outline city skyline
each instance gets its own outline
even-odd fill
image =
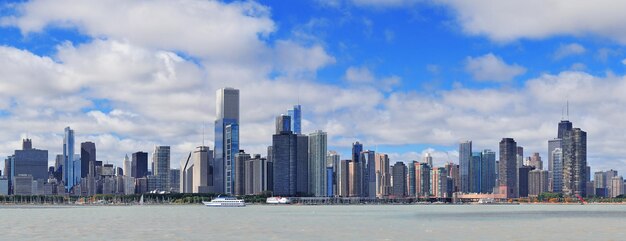
[[[286,5],[270,1],[245,3],[197,2],[208,12],[227,12],[211,20],[196,12],[184,18],[176,15],[182,7],[194,2],[185,0],[178,6],[163,2],[143,3],[158,15],[170,12],[181,21],[171,22],[182,30],[146,28],[150,23],[138,21],[136,26],[107,29],[96,24],[102,17],[63,12],[62,5],[33,1],[4,4],[0,12],[0,57],[6,65],[0,66],[4,78],[0,84],[0,121],[4,134],[0,139],[0,156],[10,156],[21,144],[21,139],[31,138],[39,149],[49,150],[48,165],[54,165],[56,154],[62,154],[63,127],[70,126],[75,132],[74,154],[79,154],[79,144],[88,141],[96,142],[99,160],[121,166],[125,155],[163,145],[172,146],[172,167],[176,168],[187,153],[207,140],[206,146],[213,147],[214,134],[209,130],[203,139],[203,127],[215,120],[215,91],[226,86],[241,89],[241,148],[250,154],[263,153],[271,143],[275,117],[298,104],[302,106],[302,134],[322,130],[328,133],[328,150],[338,151],[343,159],[350,154],[351,144],[359,140],[365,148],[389,155],[390,162],[420,160],[425,152],[432,152],[435,167],[458,159],[459,140],[472,140],[475,150],[497,150],[497,144],[502,137],[511,137],[530,154],[536,152],[547,161],[549,157],[547,142],[555,137],[554,128],[559,120],[568,119],[589,133],[587,160],[593,171],[614,169],[625,174],[626,151],[620,148],[626,141],[620,130],[626,128],[618,108],[625,103],[620,95],[624,81],[623,51],[620,31],[608,33],[601,28],[609,23],[597,23],[594,27],[558,26],[531,25],[526,28],[507,31],[500,27],[478,24],[481,14],[459,4],[447,3],[436,7],[426,3],[364,4],[357,1],[305,2],[309,11],[296,18]],[[232,35],[200,34],[204,26],[188,22],[221,24],[225,21],[245,24],[251,28],[238,28]],[[100,6],[97,2],[83,1],[83,11],[94,12],[107,8],[123,22],[129,13],[114,6]],[[165,37],[159,42],[149,36],[168,36],[172,33],[190,37],[184,40]],[[562,110],[568,100],[571,104],[568,116]],[[448,51],[450,44],[469,46]],[[236,57],[227,55],[234,50],[241,50]],[[459,26],[447,27],[445,23],[451,21]],[[508,17],[502,23],[511,23]]]

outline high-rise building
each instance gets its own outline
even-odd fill
[[[361,178],[360,182],[361,186],[361,197],[376,198],[376,155],[375,151],[368,150],[366,151],[362,151],[359,159],[360,163],[361,171]]]
[[[432,169],[433,165],[433,159],[430,153],[426,153],[423,158],[423,161],[421,162],[427,163]]]
[[[279,134],[284,131],[288,131],[292,130],[291,127],[291,118],[289,115],[285,115],[281,114],[281,115],[276,117],[276,122],[275,126],[276,126],[275,134]]]
[[[249,161],[251,158],[250,154],[246,154],[244,150],[239,150],[239,153],[236,154],[235,159],[234,168],[235,172],[234,185],[234,192],[233,190],[234,195],[244,195],[245,193],[245,176],[247,175],[245,172],[245,163]]]
[[[552,154],[556,148],[561,148],[561,139],[554,139],[548,141],[548,171],[553,172],[554,170],[554,162]]]
[[[480,193],[492,193],[495,186],[496,176],[496,169],[495,152],[487,149],[481,153],[481,176],[480,189]]]
[[[529,191],[528,195],[534,197],[535,197],[542,193],[547,192],[549,191],[548,187],[549,181],[549,172],[545,170],[537,169],[536,169],[529,172]]]
[[[624,180],[622,176],[615,176],[611,178],[611,195],[610,197],[614,198],[616,197],[624,194]]]
[[[480,152],[472,152],[472,157],[470,161],[469,176],[469,181],[470,185],[469,190],[470,193],[481,193],[481,188],[482,174],[481,170],[482,164],[482,153]],[[435,171],[437,170],[432,170]]]
[[[500,156],[499,165],[499,176],[498,180],[499,192],[501,194],[505,194],[507,198],[514,198],[518,197],[517,172],[517,144],[514,139],[510,138],[503,138],[499,144],[499,158]]]
[[[146,177],[148,174],[148,153],[144,152],[136,152],[132,154],[131,169],[131,177],[138,178]]]
[[[310,134],[309,135],[308,146],[309,154],[309,181],[308,179],[309,187],[309,192],[317,197],[321,197],[326,196],[328,192],[327,188],[327,133],[319,130]]]
[[[250,195],[260,194],[268,190],[268,171],[272,169],[272,163],[263,158],[262,159],[260,155],[256,155],[251,159],[245,162],[245,176],[244,180],[245,184],[245,194]]]
[[[460,177],[460,192],[467,193],[471,192],[470,174],[472,155],[472,141],[466,141],[459,144],[459,155]]]
[[[96,159],[96,148],[95,143],[91,142],[84,142],[82,143],[81,144],[81,154],[80,158],[81,168],[81,172],[80,177],[83,178],[87,177],[89,170],[89,165],[90,161],[95,163]]]
[[[459,174],[460,176],[459,169],[459,165],[454,163],[449,162],[445,164],[445,167],[448,172],[448,177],[452,178],[452,183],[450,187],[452,193],[454,193],[459,191]],[[492,190],[494,186],[495,188],[495,179],[496,181],[495,174],[495,170],[492,185]],[[497,169],[495,166],[495,152],[494,154],[494,167],[492,168]],[[492,158],[488,156],[487,158]]]
[[[533,167],[527,166],[523,166],[518,169],[518,191],[519,197],[528,197],[529,191],[529,174],[533,169]]]
[[[302,134],[301,131],[301,105],[297,104],[299,105],[294,105],[292,110],[288,110],[288,114],[291,118],[290,125],[291,129],[294,133],[295,134]]]
[[[209,193],[213,191],[210,162],[211,163],[213,159],[213,151],[207,146],[199,146],[189,155],[187,159],[181,167],[181,182],[189,183],[187,185],[183,185],[181,192],[190,193],[190,192],[197,193]]]
[[[441,167],[439,168],[433,168],[431,171],[431,195],[436,198],[445,198],[449,197],[447,185],[448,183],[448,177],[445,168]]]
[[[375,164],[376,186],[376,197],[381,198],[390,195],[391,191],[391,173],[389,169],[390,165],[389,159],[387,154],[375,153]]]
[[[352,150],[352,157],[351,162],[354,163],[350,167],[354,168],[349,171],[355,173],[351,177],[350,181],[349,188],[352,192],[351,193],[352,196],[361,196],[363,187],[364,187],[363,182],[363,178],[362,176],[364,167],[363,167],[360,159],[361,157],[361,153],[363,150],[363,145],[357,141],[356,143],[353,143]]]
[[[332,166],[328,166],[326,169],[326,175],[327,179],[326,183],[327,185],[326,192],[327,190],[326,196],[331,197],[335,196],[334,195],[334,184],[333,186],[334,180],[334,171]]]
[[[586,133],[579,128],[575,128],[570,131],[566,131],[563,136],[563,140],[562,144],[563,148],[563,193],[566,195],[571,196],[575,195],[586,196],[586,181],[587,183],[586,170],[587,165],[586,154],[587,149],[586,140],[587,138]]]
[[[348,172],[349,164],[350,160],[341,160],[337,166],[336,170],[337,182],[336,187],[337,185],[337,195],[341,197],[348,197],[349,195],[349,170]]]
[[[339,172],[338,172],[340,165],[340,155],[335,151],[329,151],[327,155],[327,165],[328,167],[332,167],[333,171],[333,183],[329,183],[329,185],[332,185],[333,193],[333,195],[338,196],[339,194],[338,185],[339,179],[338,181],[339,176]]]
[[[535,168],[537,170],[543,170],[543,163],[539,154],[535,152],[530,158],[529,166],[531,166]]]
[[[170,146],[155,146],[153,157],[154,168],[153,172],[153,176],[155,176],[157,180],[156,189],[163,191],[170,191],[170,176],[169,178],[170,170]]]
[[[561,147],[556,147],[550,154],[550,155],[552,162],[551,181],[550,179],[551,187],[551,192],[560,193],[562,192],[563,184],[563,153]],[[560,140],[559,142],[559,146],[560,146]]]
[[[273,135],[271,155],[273,170],[273,191],[274,195],[291,196],[308,194],[308,137],[306,136],[293,134],[290,130]]]
[[[431,194],[431,166],[426,163],[416,163],[415,166],[416,192],[416,196],[419,197],[426,198],[430,196]]]
[[[559,139],[563,139],[565,135],[566,132],[572,131],[573,127],[573,123],[568,120],[562,120],[558,125],[558,129],[557,138]]]
[[[415,174],[416,169],[415,167],[418,162],[416,161],[412,161],[414,162],[410,162],[407,166],[407,172],[408,170],[407,177],[407,193],[406,191],[407,196],[412,197],[416,197],[416,172]]]
[[[402,162],[396,162],[393,166],[393,190],[392,194],[396,197],[404,197],[406,194],[406,174],[407,170],[406,165]]]
[[[12,161],[10,169],[11,173],[11,178],[19,175],[30,175],[33,180],[39,180],[42,184],[43,181],[48,179],[48,150],[41,150],[32,148],[32,143],[30,139],[27,139],[23,142],[27,142],[22,145],[28,149],[19,150],[15,150],[14,154],[12,157]]]
[[[239,90],[231,88],[218,89],[216,95],[216,113],[215,130],[214,165],[213,170],[214,188],[216,193],[221,193],[232,194],[234,174],[234,155],[239,152]]]
[[[125,176],[129,176],[130,178],[132,169],[132,164],[127,154],[126,153],[123,163],[123,168]]]
[[[77,176],[80,177],[80,175],[74,175],[80,170],[80,166],[77,167],[74,158],[74,150],[75,146],[74,137],[74,130],[70,129],[70,127],[66,127],[64,131],[63,154],[64,159],[63,176],[63,180],[65,183],[66,190],[70,191],[77,182]]]
[[[361,184],[360,186],[361,181],[360,162],[350,161],[348,164],[348,193],[350,197],[359,197],[361,193],[360,190]]]
[[[613,195],[612,190],[612,179],[617,176],[618,176],[618,174],[616,170],[615,170],[612,169],[605,172],[605,176],[606,182],[605,180],[606,186],[606,197],[613,197],[616,195]]]

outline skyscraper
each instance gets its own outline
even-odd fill
[[[480,152],[472,152],[472,159],[470,160],[469,179],[470,186],[469,191],[471,193],[481,193],[481,188],[482,174],[481,170],[482,164],[482,153]]]
[[[550,191],[557,193],[558,193],[562,192],[563,188],[563,154],[562,149],[561,147],[556,147],[550,154],[552,161],[551,182],[550,180],[552,190]],[[561,141],[559,139],[559,146],[560,146]]]
[[[423,162],[428,164],[432,169],[433,166],[433,159],[430,153],[426,153],[423,158]]]
[[[327,169],[327,133],[319,130],[310,134],[309,135],[309,141],[308,139],[309,147],[309,190],[314,196],[319,197],[325,196],[328,194],[327,185]]]
[[[448,178],[445,168],[441,167],[439,168],[433,168],[431,171],[431,195],[436,198],[445,198],[449,197],[447,190]]]
[[[281,115],[276,117],[276,129],[275,134],[279,134],[284,131],[287,131],[292,130],[291,127],[291,117],[288,115]]]
[[[482,152],[481,157],[481,182],[480,193],[492,193],[495,186],[496,176],[495,156],[495,152],[487,149]]]
[[[96,148],[95,143],[91,142],[84,142],[82,143],[81,144],[81,172],[80,177],[83,178],[87,177],[89,170],[89,163],[92,162],[96,163]]]
[[[377,153],[375,155],[375,168],[376,182],[375,180],[376,186],[376,197],[381,198],[387,196],[391,193],[391,179],[390,164],[389,159],[387,154]]]
[[[349,164],[349,167],[352,168],[349,173],[353,173],[350,179],[349,189],[352,191],[351,196],[362,196],[363,180],[362,176],[364,167],[362,166],[360,158],[361,158],[361,153],[363,150],[363,145],[357,141],[357,142],[353,143],[352,150],[352,158],[350,162],[354,164]]]
[[[75,145],[74,138],[74,130],[70,129],[70,127],[66,127],[64,133],[63,152],[64,162],[63,173],[64,171],[63,178],[64,183],[65,181],[66,190],[69,191],[73,188],[77,181],[75,174],[78,168],[80,171],[80,167],[76,167],[74,157],[74,149]]]
[[[416,189],[415,184],[416,186],[416,181],[415,179],[416,175],[415,171],[416,169],[415,167],[418,162],[416,161],[412,161],[414,162],[410,162],[407,166],[407,193],[406,191],[407,196],[412,197],[416,197]]]
[[[535,197],[542,193],[550,191],[548,189],[548,182],[549,180],[548,175],[548,171],[544,170],[536,169],[529,172],[529,181],[528,188],[529,186],[529,191],[528,195],[531,196]]]
[[[279,133],[273,135],[272,140],[271,155],[273,170],[273,191],[274,195],[291,196],[308,194],[308,173],[309,169],[308,162],[308,137],[306,136],[293,134],[291,130],[284,130]]]
[[[393,166],[393,192],[392,194],[397,197],[404,197],[406,194],[406,189],[407,191],[406,184],[406,174],[407,170],[406,165],[402,162],[396,162]]]
[[[238,152],[235,157],[234,168],[235,172],[234,185],[234,189],[233,193],[236,195],[244,195],[245,193],[245,176],[247,175],[245,172],[245,163],[249,161],[251,158],[250,154],[246,154],[244,150],[239,150],[239,154]]]
[[[565,133],[571,131],[573,128],[573,123],[568,120],[562,120],[558,125],[558,129],[557,138],[559,139],[563,139],[565,135]]]
[[[527,166],[523,166],[519,168],[518,169],[518,191],[519,197],[528,197],[529,191],[529,174],[533,169],[533,167]]]
[[[14,155],[11,157],[12,161],[10,169],[11,175],[13,177],[20,175],[30,175],[33,180],[42,182],[48,179],[48,150],[41,150],[32,148],[32,143],[30,139],[25,139],[22,147],[27,149],[15,150]]]
[[[517,144],[514,139],[510,138],[503,138],[499,144],[499,158],[500,156],[499,165],[499,177],[498,181],[499,191],[500,194],[506,194],[506,198],[514,198],[518,197],[517,172]]]
[[[460,177],[460,192],[467,193],[471,192],[470,175],[470,163],[472,159],[472,141],[466,141],[459,144],[459,155]]]
[[[360,182],[361,186],[361,197],[365,197],[374,198],[376,197],[376,176],[375,163],[376,155],[375,151],[368,150],[366,151],[362,151],[359,159],[361,168],[361,178]]]
[[[123,170],[124,176],[131,176],[132,164],[127,154],[126,154],[124,159],[123,162]]]
[[[155,146],[153,157],[154,169],[152,175],[156,177],[157,181],[156,189],[163,191],[169,191],[170,187],[170,146]]]
[[[301,134],[301,107],[298,103],[298,105],[294,105],[292,110],[288,110],[288,114],[291,118],[290,125],[291,130],[296,134]]]
[[[148,153],[144,152],[136,152],[132,154],[131,169],[131,176],[135,178],[142,178],[147,176],[148,172]]]
[[[416,163],[415,166],[416,175],[415,173],[416,183],[416,196],[419,197],[429,197],[431,193],[431,170],[432,168],[426,163]]]
[[[554,139],[548,141],[548,171],[552,172],[553,170],[554,172],[554,162],[552,154],[556,148],[561,148],[561,139]]]
[[[571,196],[575,195],[586,196],[586,169],[587,165],[586,156],[586,133],[579,128],[575,128],[564,133],[562,145],[563,147],[563,191],[565,195]]]
[[[452,183],[450,188],[452,192],[452,193],[460,191],[459,190],[459,165],[451,162],[445,164],[445,167],[448,172],[448,176],[452,179]],[[496,181],[495,174],[495,169],[492,184],[492,190],[494,186],[495,188],[495,179]],[[494,167],[492,168],[496,169],[495,164],[495,153],[493,153],[494,163]],[[487,158],[492,158],[488,156]]]
[[[215,193],[221,193],[232,194],[234,174],[233,165],[234,159],[234,155],[239,152],[239,90],[231,88],[218,89],[216,95],[216,113],[215,130],[214,165],[213,172]]]

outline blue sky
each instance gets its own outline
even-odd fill
[[[199,143],[201,125],[211,125],[214,115],[214,92],[225,85],[240,88],[242,92],[242,133],[242,147],[252,153],[262,153],[270,143],[273,118],[300,100],[304,108],[304,132],[322,129],[329,132],[329,149],[348,155],[351,142],[362,141],[366,148],[389,153],[393,162],[414,160],[431,151],[437,164],[456,159],[456,146],[459,140],[473,140],[476,149],[496,149],[501,137],[514,137],[529,153],[538,152],[547,160],[547,140],[554,137],[566,99],[571,103],[570,118],[576,126],[589,132],[589,162],[594,170],[614,168],[621,171],[626,163],[622,146],[626,139],[620,132],[626,128],[626,118],[617,111],[626,101],[621,95],[624,82],[626,28],[621,27],[621,14],[614,2],[593,5],[558,0],[493,2],[480,0],[470,5],[458,0],[366,0],[222,2],[183,0],[179,2],[158,1],[110,2],[61,0],[53,3],[42,1],[5,1],[0,6],[0,79],[0,125],[9,130],[0,140],[2,155],[10,155],[24,136],[34,137],[35,146],[50,150],[50,160],[61,150],[62,127],[69,125],[75,128],[80,141],[96,141],[101,159],[119,164],[126,153],[151,150],[154,145],[173,145],[173,164]]]

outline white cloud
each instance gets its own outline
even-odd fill
[[[350,0],[353,5],[364,7],[389,8],[392,7],[400,7],[415,4],[421,1],[417,0]]]
[[[462,0],[435,0],[435,2],[449,6],[457,21],[465,33],[476,35],[485,35],[493,40],[506,42],[524,38],[537,39],[560,35],[596,35],[617,41],[621,43],[626,43],[626,28],[623,24],[623,13],[622,9],[626,8],[626,2],[609,0],[587,1],[551,0],[523,0],[503,1],[481,0],[470,1]]]
[[[504,60],[499,57],[494,55],[493,52],[485,55],[477,57],[468,57],[466,60],[465,70],[472,75],[475,80],[482,81],[491,81],[502,82],[511,80],[517,76],[526,73],[526,68],[516,64],[507,64]]]
[[[307,72],[314,72],[322,67],[336,62],[335,58],[327,54],[323,47],[319,45],[315,45],[309,48],[302,46],[290,41],[277,41],[275,50],[277,62],[277,68],[288,73]]]
[[[577,43],[570,43],[572,44],[563,45],[563,44],[559,46],[559,48],[555,51],[554,56],[555,59],[560,59],[571,56],[584,54],[587,50],[583,46]]]
[[[375,81],[375,77],[371,71],[366,67],[349,67],[346,71],[345,78],[347,81],[355,83],[370,83]]]

